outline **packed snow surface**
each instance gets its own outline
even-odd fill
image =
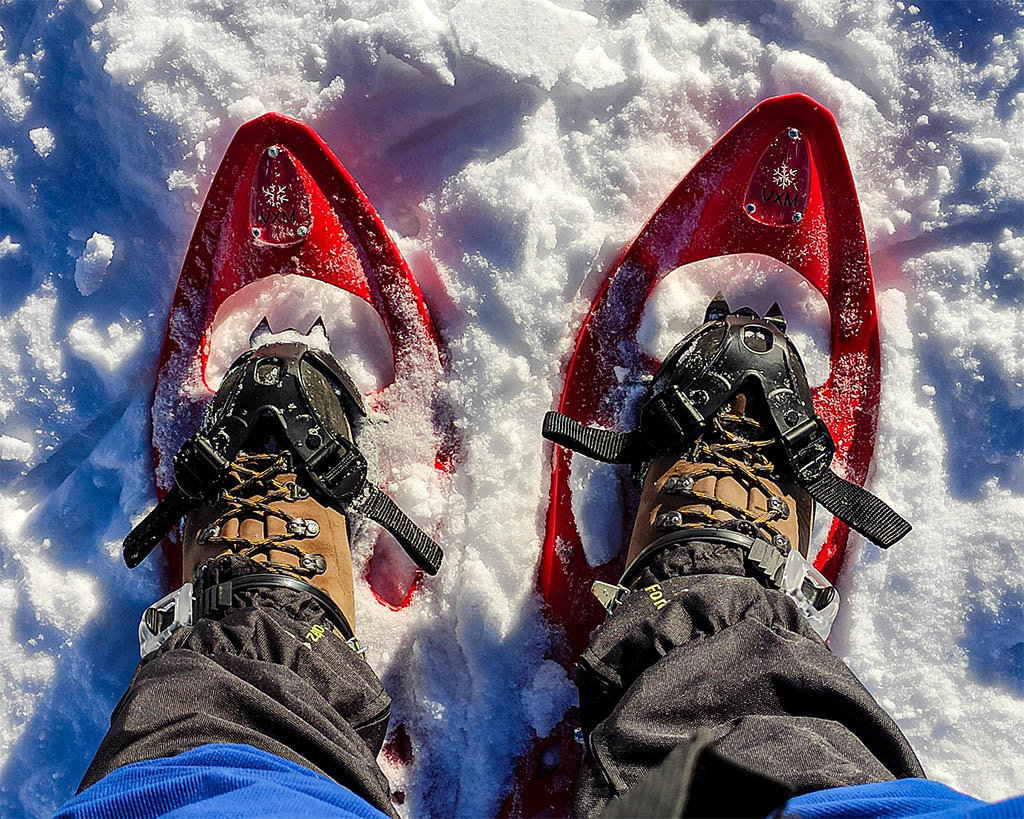
[[[872,255],[882,328],[883,384],[878,440],[869,487],[914,521],[914,532],[887,553],[855,540],[839,584],[844,606],[830,642],[905,730],[930,776],[988,800],[1024,791],[1024,22],[1019,1],[968,3],[798,0],[712,4],[451,0],[288,0],[22,2],[0,6],[0,701],[0,815],[45,816],[74,792],[135,666],[137,616],[165,590],[158,558],[129,573],[120,560],[120,540],[154,501],[149,400],[178,268],[214,170],[237,126],[268,110],[304,118],[326,139],[374,202],[417,276],[445,344],[446,374],[440,400],[462,439],[450,489],[439,493],[431,463],[392,464],[385,483],[423,526],[439,521],[446,565],[397,613],[375,601],[364,578],[357,587],[359,629],[413,744],[411,765],[383,764],[409,816],[492,816],[509,786],[513,761],[535,736],[547,734],[574,700],[571,682],[543,653],[548,639],[533,589],[547,500],[549,455],[538,430],[561,390],[563,367],[586,307],[617,253],[706,148],[757,101],[777,93],[807,92],[836,114],[856,180]],[[773,263],[744,258],[676,272],[659,287],[638,332],[641,345],[658,356],[693,327],[714,291],[761,310],[780,300],[816,383],[827,378],[827,315],[819,297]],[[622,535],[621,472],[581,467],[573,482],[592,563],[609,559]],[[274,294],[262,293],[223,326],[227,345],[246,339]],[[320,311],[289,295],[298,316],[274,315],[304,333]],[[390,377],[379,349],[359,377],[367,387]],[[356,561],[368,560],[377,529],[367,526],[355,540]],[[338,332],[375,325],[351,309],[337,315]],[[381,452],[414,432],[382,423]]]

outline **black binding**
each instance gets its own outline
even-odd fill
[[[181,518],[207,498],[214,498],[229,478],[230,465],[258,423],[269,420],[276,425],[280,443],[288,448],[296,468],[322,502],[341,511],[355,511],[375,521],[392,534],[418,566],[432,576],[438,572],[443,555],[441,548],[405,515],[387,495],[367,479],[367,461],[347,434],[347,412],[365,414],[360,394],[332,356],[300,342],[273,343],[243,354],[230,368],[198,432],[184,443],[174,459],[175,484],[163,499],[126,537],[122,551],[127,566],[136,567]]]
[[[774,434],[781,473],[801,485],[811,497],[842,521],[882,548],[887,548],[911,531],[911,525],[881,500],[830,470],[836,446],[826,425],[814,411],[805,369],[795,348],[784,333],[786,323],[776,303],[762,321],[749,307],[731,314],[720,295],[709,306],[704,324],[680,342],[661,366],[652,383],[650,397],[642,407],[638,427],[625,433],[583,425],[559,412],[546,413],[542,432],[546,439],[600,461],[638,466],[660,453],[682,453],[706,427],[709,419],[743,390],[754,386],[769,411],[769,433]]]

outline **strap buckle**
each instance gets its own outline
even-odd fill
[[[813,481],[827,471],[834,457],[835,447],[834,441],[825,423],[819,417],[815,416],[805,420],[781,434],[785,456],[793,473],[801,483]]]
[[[827,639],[839,609],[839,594],[832,584],[796,550],[791,550],[786,559],[779,585],[784,594],[793,599],[812,627],[823,639]]]
[[[690,440],[695,432],[705,424],[705,418],[678,385],[670,384],[666,389],[655,395],[645,403],[641,411],[640,428],[644,439],[654,452],[667,452],[685,446]]]
[[[187,439],[174,458],[174,468],[175,482],[183,493],[191,499],[200,499],[214,485],[221,481],[230,468],[230,462],[224,455],[217,451],[211,443],[204,435],[198,433]]]
[[[141,658],[143,659],[156,650],[179,628],[192,625],[194,621],[193,613],[193,584],[189,582],[157,601],[145,610],[140,620],[138,631]]]
[[[367,466],[365,459],[355,447],[333,438],[303,460],[306,469],[318,488],[331,498],[339,502],[349,501],[359,494],[366,482]]]

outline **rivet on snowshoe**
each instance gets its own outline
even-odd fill
[[[789,128],[787,131],[787,136],[791,139],[795,141],[801,139],[801,134],[799,130],[795,128]]]
[[[270,157],[275,158],[279,155],[280,151],[280,147],[275,145],[267,148],[266,154]]]
[[[309,553],[302,556],[299,563],[300,568],[318,575],[326,572],[326,562],[323,556],[317,553]]]
[[[308,226],[304,225],[299,225],[296,229],[297,234],[300,236],[305,236],[308,234],[309,230]]]
[[[790,512],[789,506],[781,497],[773,496],[768,499],[767,504],[767,508],[769,512],[778,513],[782,519],[788,519]]]
[[[683,523],[683,515],[678,511],[672,511],[659,514],[655,519],[654,524],[654,528],[669,531],[680,529]]]
[[[674,476],[665,481],[662,487],[662,491],[669,494],[682,494],[692,492],[694,487],[694,480],[692,476],[687,475],[685,476]]]
[[[785,413],[784,418],[785,421],[792,426],[797,424],[800,419],[800,416],[798,412],[794,410],[790,410]]]
[[[201,531],[197,538],[198,544],[205,544],[211,539],[220,536],[220,527],[215,525],[209,525]]]
[[[312,450],[318,450],[321,446],[323,442],[321,435],[315,431],[310,431],[307,435],[305,442],[306,446]]]
[[[260,238],[262,232],[259,227],[252,227],[251,232],[253,238]]]
[[[795,224],[801,222],[803,217],[803,213],[799,211],[795,211],[792,215],[792,220]]]
[[[779,534],[774,536],[773,541],[772,540],[774,546],[781,550],[788,550],[790,547],[790,540],[785,535]]]
[[[745,206],[745,209],[747,213],[751,214],[755,213],[757,209],[756,204],[752,202],[748,202]]]

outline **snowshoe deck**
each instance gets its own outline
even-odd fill
[[[634,336],[649,295],[663,277],[680,266],[717,256],[746,253],[769,255],[803,275],[824,297],[830,309],[830,376],[813,394],[815,409],[829,427],[837,445],[835,468],[859,486],[866,480],[875,441],[880,384],[879,335],[869,254],[853,179],[835,120],[827,109],[805,95],[795,94],[769,99],[756,106],[711,147],[650,218],[607,275],[579,331],[557,409],[580,422],[624,430],[633,426],[620,401],[609,401],[619,383],[616,370],[653,372],[657,363],[639,349]],[[603,566],[588,566],[573,509],[570,483],[571,451],[555,445],[552,455],[551,486],[545,538],[536,582],[555,633],[565,633],[565,642],[551,648],[551,657],[571,669],[605,612],[589,592],[593,581],[615,582],[621,573],[624,552]],[[577,722],[574,708],[549,737],[539,738],[517,765],[514,788],[503,805],[502,815],[568,815],[582,748],[572,737]],[[843,563],[849,529],[836,519],[814,565],[833,583]]]
[[[428,393],[442,373],[439,340],[418,287],[406,263],[366,196],[319,136],[303,123],[271,112],[243,125],[234,137],[215,176],[193,234],[174,296],[160,358],[153,407],[153,449],[158,492],[163,496],[173,483],[172,457],[184,440],[198,428],[203,408],[213,393],[208,380],[212,325],[223,302],[244,287],[272,274],[288,274],[316,279],[347,291],[368,303],[379,314],[391,343],[395,380],[365,398],[369,408],[386,413],[392,393],[409,383]],[[172,536],[164,543],[173,585],[180,574],[180,551]],[[415,579],[402,600],[378,598],[395,609],[408,604]],[[440,446],[433,466],[444,473],[450,460]]]

